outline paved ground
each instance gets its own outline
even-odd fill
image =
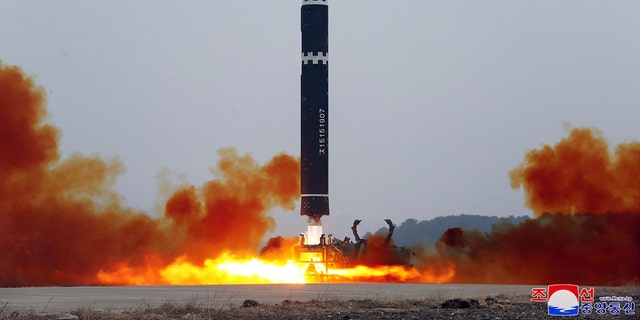
[[[223,285],[201,286],[156,286],[124,287],[56,287],[22,288],[0,288],[0,314],[23,313],[60,313],[73,311],[82,308],[97,310],[133,310],[145,307],[156,307],[166,303],[186,304],[193,303],[210,307],[239,306],[248,298],[266,304],[276,304],[285,300],[300,301],[336,299],[340,300],[361,299],[383,300],[436,298],[440,299],[459,298],[474,298],[499,295],[530,295],[533,285],[443,285],[427,284],[353,283],[351,284],[314,284],[292,285]]]

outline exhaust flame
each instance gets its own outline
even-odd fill
[[[238,259],[228,253],[224,253],[216,259],[206,259],[202,266],[196,266],[181,259],[179,259],[161,271],[163,278],[167,280],[169,284],[217,284],[221,283],[230,284],[249,284],[272,283],[304,283],[304,275],[299,272],[295,263],[290,260],[283,263],[262,261],[257,258],[243,259]]]
[[[398,265],[383,265],[375,267],[361,266],[357,266],[353,268],[337,269],[330,271],[330,275],[339,276],[340,281],[361,282],[412,282],[435,283],[448,283],[455,275],[454,264],[449,264],[442,270],[435,270],[431,267],[427,268],[421,270],[415,267],[402,266]]]

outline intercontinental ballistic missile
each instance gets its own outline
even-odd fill
[[[395,265],[401,264],[409,265],[412,253],[404,248],[392,246],[391,242],[394,226],[390,220],[385,220],[389,226],[389,232],[382,247],[376,246],[369,248],[367,239],[360,238],[357,232],[357,226],[361,220],[355,220],[352,229],[356,242],[347,237],[341,240],[330,234],[324,235],[322,228],[321,217],[329,215],[328,176],[329,138],[328,89],[328,5],[327,0],[302,0],[301,13],[301,33],[302,37],[301,68],[301,203],[300,215],[307,217],[307,233],[300,233],[300,243],[294,247],[294,259],[299,270],[304,270],[305,278],[314,281],[322,281],[340,278],[329,271],[358,265],[371,260],[370,255],[384,257],[380,262]]]
[[[307,217],[308,231],[306,240],[308,244],[319,244],[322,233],[321,217],[329,214],[328,179],[329,136],[328,97],[328,5],[327,0],[302,0],[301,13],[301,34],[302,38],[301,71],[301,207],[300,214]]]

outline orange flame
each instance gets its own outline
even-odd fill
[[[411,282],[434,283],[448,283],[455,275],[454,265],[450,263],[442,270],[437,271],[432,267],[420,270],[415,267],[402,266],[398,265],[385,265],[373,267],[363,266],[357,266],[353,268],[339,269],[330,270],[328,274],[338,276],[337,280],[344,281],[362,282],[366,281],[387,282]]]
[[[163,269],[160,273],[168,284],[253,284],[276,283],[304,283],[304,275],[298,271],[295,263],[291,260],[282,263],[269,261],[264,261],[257,258],[250,258],[242,259],[236,258],[231,254],[227,252],[214,259],[206,259],[202,265],[195,265],[182,258],[177,259],[175,262]]]
[[[319,282],[411,282],[444,283],[449,282],[455,275],[454,264],[449,264],[441,270],[436,270],[432,267],[422,270],[412,267],[395,265],[391,266],[356,266],[352,268],[329,269],[328,274],[322,278],[311,277],[293,260],[282,260],[268,261],[258,258],[238,258],[229,252],[225,252],[218,257],[205,260],[203,264],[197,265],[190,262],[184,257],[180,257],[166,267],[159,269],[152,267],[141,269],[137,269],[122,265],[113,272],[101,271],[98,275],[99,280],[106,284],[132,285],[161,284],[181,285],[186,284],[198,285],[221,284],[295,284]]]

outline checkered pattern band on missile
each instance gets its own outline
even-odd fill
[[[305,64],[320,64],[318,63],[327,64],[328,62],[328,55],[327,53],[319,52],[316,53],[312,52],[308,52],[306,53],[302,53],[302,63]]]

